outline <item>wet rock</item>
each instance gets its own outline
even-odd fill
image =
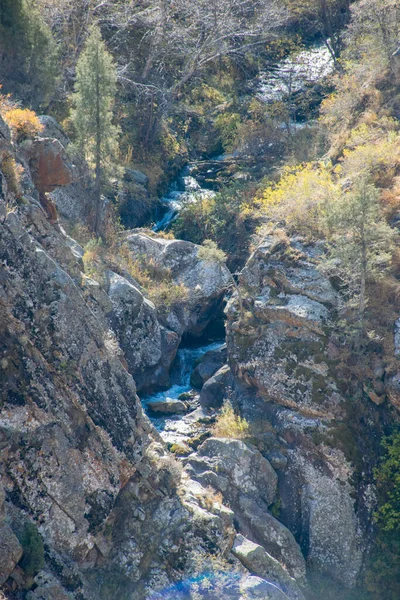
[[[227,363],[227,351],[226,344],[223,344],[220,348],[206,352],[202,357],[200,362],[192,372],[190,381],[193,386],[198,389],[201,389],[205,382],[209,379],[222,367]]]
[[[180,414],[184,413],[188,411],[188,403],[178,400],[168,398],[163,401],[151,401],[146,404],[147,408],[151,411],[155,413],[168,414]]]
[[[233,545],[232,552],[251,573],[279,586],[285,594],[294,600],[305,600],[303,595],[296,582],[279,562],[269,555],[263,547],[250,541],[240,534],[238,534]]]
[[[232,381],[232,377],[229,365],[225,365],[217,371],[212,377],[207,380],[202,389],[200,395],[200,403],[203,408],[220,408],[222,405],[227,393],[227,390]]]

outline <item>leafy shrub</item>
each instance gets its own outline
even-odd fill
[[[379,506],[375,516],[378,527],[378,534],[365,576],[365,586],[375,600],[397,600],[400,596],[400,431],[383,440],[385,452],[383,459],[375,471],[379,502]]]
[[[28,576],[33,576],[41,570],[45,566],[44,555],[44,548],[42,539],[35,525],[31,522],[27,522],[20,537],[20,542],[24,552],[19,564]]]
[[[3,160],[1,161],[0,168],[6,180],[9,192],[17,198],[21,198],[21,191],[20,180],[23,169],[22,166],[17,164],[14,158],[10,153],[6,153],[3,157]]]
[[[250,238],[258,223],[258,216],[256,212],[255,189],[250,186],[245,187],[241,184],[232,184],[224,188],[213,197],[200,198],[195,202],[190,202],[184,207],[173,225],[173,231],[176,237],[191,241],[197,244],[202,244],[207,238],[215,241],[228,256],[228,266],[236,268],[244,264],[249,250]]]
[[[236,439],[243,439],[247,437],[249,433],[249,425],[246,419],[242,418],[238,415],[236,415],[230,402],[226,401],[212,429],[212,435],[216,437],[224,437]]]
[[[3,117],[11,130],[15,141],[18,142],[29,137],[34,137],[43,130],[43,126],[40,122],[35,112],[29,109],[14,108],[3,112]]]
[[[328,168],[320,164],[310,163],[284,169],[283,174],[279,182],[270,184],[265,188],[260,199],[260,208],[264,215],[274,221],[284,220],[290,229],[306,235],[323,233],[324,227],[322,217],[325,206],[329,203],[334,203],[336,198],[340,197],[341,187],[333,181],[332,176]]]

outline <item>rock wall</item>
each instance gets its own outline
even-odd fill
[[[241,275],[245,314],[240,318],[236,298],[227,307],[227,337],[228,357],[236,382],[236,401],[244,416],[252,423],[256,444],[278,470],[279,476],[280,518],[296,537],[311,568],[324,572],[348,586],[355,586],[362,564],[373,503],[365,503],[362,510],[356,504],[355,471],[357,466],[344,452],[341,443],[334,441],[341,427],[346,427],[348,399],[341,393],[336,370],[338,349],[331,343],[331,332],[334,326],[340,298],[328,279],[318,269],[319,258],[323,249],[321,245],[308,243],[300,238],[288,240],[284,235],[272,235],[266,237],[250,258]]]

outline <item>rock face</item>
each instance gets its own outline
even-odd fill
[[[37,189],[42,193],[52,192],[58,187],[70,184],[73,180],[72,171],[67,162],[64,148],[60,142],[56,139],[46,138],[36,138],[30,149],[30,158],[29,162],[32,178]]]
[[[229,552],[234,536],[231,510],[206,502],[207,492],[198,482],[195,489],[182,479],[181,468],[165,450],[156,431],[142,412],[135,385],[115,336],[109,327],[110,319],[118,319],[128,303],[132,322],[142,310],[142,319],[132,331],[139,345],[141,325],[147,322],[157,331],[154,309],[132,285],[110,273],[108,295],[97,283],[82,275],[81,254],[77,245],[49,223],[34,197],[26,193],[23,205],[15,204],[14,211],[5,211],[5,204],[14,199],[2,188],[0,200],[1,227],[0,232],[0,409],[0,473],[5,493],[4,511],[1,500],[0,551],[0,576],[6,591],[24,585],[24,572],[18,564],[22,550],[16,537],[28,523],[45,545],[44,566],[38,574],[34,571],[36,588],[29,593],[30,600],[71,599],[87,600],[116,598],[138,600],[149,597],[151,590],[162,589],[192,574],[213,555],[220,557]],[[61,180],[50,178],[52,170],[41,160],[44,190]],[[135,355],[139,365],[152,350],[141,347]],[[5,141],[6,150],[12,154],[16,151]]]
[[[227,306],[228,324],[227,346],[230,365],[237,382],[237,403],[257,434],[262,452],[269,457],[274,456],[280,469],[279,488],[282,521],[292,532],[300,544],[309,565],[328,574],[350,586],[354,585],[361,567],[363,550],[361,525],[354,501],[353,473],[354,467],[339,448],[317,441],[334,439],[337,423],[346,419],[345,400],[338,388],[335,369],[335,356],[328,339],[340,299],[330,283],[317,268],[322,248],[298,239],[288,240],[278,236],[267,236],[250,258],[241,275],[246,294],[243,300],[247,311],[245,320],[240,321],[235,299]],[[249,509],[248,531],[262,530],[265,520]]]
[[[165,315],[160,315],[160,320],[164,326],[180,335],[187,334],[198,335],[202,333],[221,305],[224,293],[229,285],[230,281],[230,274],[225,267],[219,264],[197,259],[199,247],[192,243],[180,240],[168,240],[161,238],[153,238],[147,235],[139,233],[131,233],[126,239],[134,257],[141,257],[152,261],[154,266],[169,271],[174,282],[178,284],[183,284],[188,291],[188,298],[180,303]]]
[[[268,508],[276,499],[277,476],[270,464],[256,449],[238,440],[210,438],[199,447],[196,455],[191,455],[184,460],[186,467],[192,478],[221,492],[225,501],[233,510],[241,532],[254,541],[262,545],[274,558],[282,563],[293,577],[301,579],[305,574],[305,565],[303,556],[291,533],[268,512]]]

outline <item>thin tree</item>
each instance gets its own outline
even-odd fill
[[[112,111],[116,92],[116,67],[111,55],[107,50],[97,26],[92,28],[84,49],[77,63],[75,89],[73,96],[73,102],[74,108],[71,115],[75,128],[78,147],[95,173],[95,200],[93,226],[95,234],[100,234],[101,194],[107,169],[115,158],[118,146],[119,127],[113,125],[113,115]]]
[[[326,214],[326,221],[331,240],[329,246],[329,252],[325,265],[325,270],[332,274],[339,276],[345,286],[348,298],[347,307],[356,311],[356,341],[359,350],[366,335],[365,316],[368,301],[367,288],[369,282],[382,276],[389,269],[392,253],[394,232],[385,221],[381,212],[378,200],[379,193],[375,186],[368,182],[366,177],[362,176],[359,182],[352,191],[345,194],[337,201],[327,205]]]

